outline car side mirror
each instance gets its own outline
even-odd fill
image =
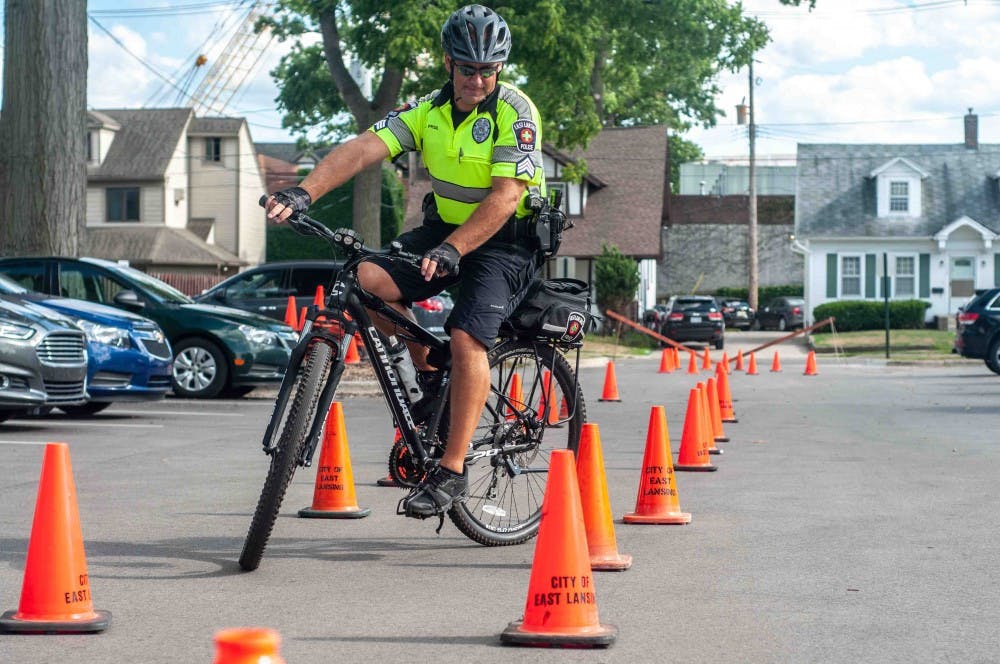
[[[137,295],[134,291],[125,289],[120,291],[114,296],[113,300],[116,305],[123,307],[140,309],[144,308],[145,304]]]
[[[226,289],[222,288],[215,290],[212,294],[212,299],[222,302],[226,301],[226,293],[227,295]]]

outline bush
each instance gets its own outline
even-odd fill
[[[817,306],[812,313],[816,322],[831,317],[835,318],[834,326],[839,332],[884,329],[885,325],[884,303],[880,301],[859,301],[848,300],[827,303]],[[889,302],[890,329],[920,329],[924,327],[925,310],[931,305],[923,300],[903,300]]]
[[[602,254],[595,260],[595,275],[594,279],[597,299],[601,312],[608,309],[627,316],[631,304],[635,299],[640,280],[637,260],[622,254],[618,248],[612,245],[602,245]]]
[[[790,284],[792,285],[769,286],[758,287],[758,301],[762,306],[774,298],[784,296],[799,297],[803,297],[803,286],[800,284]],[[713,294],[719,298],[748,300],[748,287],[720,287]]]

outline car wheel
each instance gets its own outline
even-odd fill
[[[748,327],[749,330],[757,331],[763,329],[763,327],[760,322],[759,320],[755,319]]]
[[[88,402],[84,404],[73,406],[61,406],[58,408],[68,415],[78,417],[90,416],[98,413],[104,410],[110,406],[112,402]]]
[[[722,350],[724,347],[724,339],[721,339],[714,342],[714,346],[716,350]]]
[[[787,319],[783,316],[778,319],[777,328],[780,331],[787,331]]]
[[[984,361],[989,369],[995,373],[1000,375],[1000,337],[998,337],[990,344],[988,353]]]
[[[204,339],[194,338],[185,340],[176,345],[173,364],[172,387],[177,396],[188,398],[212,398],[218,395],[227,383],[227,365],[222,351],[212,342]]]

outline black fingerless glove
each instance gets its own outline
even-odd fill
[[[439,274],[450,274],[457,275],[459,271],[459,262],[461,257],[457,249],[452,245],[444,241],[443,243],[432,249],[425,254],[424,258],[437,263],[437,270]]]
[[[311,197],[307,191],[300,187],[293,187],[277,192],[273,195],[276,201],[282,205],[291,209],[296,213],[306,212],[312,203]]]

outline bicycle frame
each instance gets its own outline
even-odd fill
[[[307,309],[306,321],[298,342],[292,350],[289,363],[264,435],[263,446],[265,452],[271,454],[275,448],[275,432],[278,422],[272,415],[284,408],[308,347],[316,339],[336,349],[336,360],[321,393],[320,400],[299,464],[309,468],[324,425],[324,414],[329,410],[345,366],[344,362],[350,338],[356,332],[360,334],[365,345],[378,383],[404,442],[422,466],[427,466],[430,459],[412,416],[409,403],[391,365],[381,336],[368,313],[370,309],[409,336],[405,337],[438,352],[445,358],[450,358],[448,343],[389,306],[382,300],[360,288],[357,282],[356,267],[362,260],[347,263],[331,284],[323,309],[311,304]],[[440,397],[442,403],[448,398],[449,361],[443,369]],[[337,321],[345,332],[339,339],[327,329],[327,321]],[[443,411],[439,404],[429,424],[429,431],[436,431]]]

